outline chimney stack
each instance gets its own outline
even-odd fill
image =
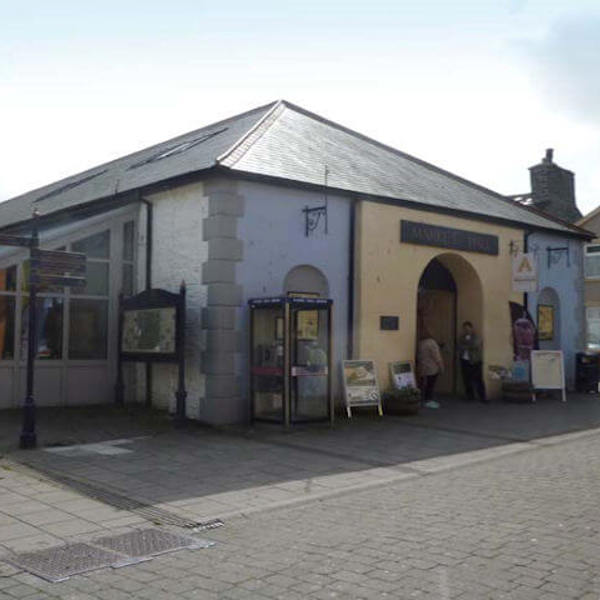
[[[576,205],[575,200],[574,173],[560,167],[553,162],[553,149],[549,148],[540,164],[530,167],[530,174],[533,206],[553,216],[572,223],[581,218],[581,214]]]

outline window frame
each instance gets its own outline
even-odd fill
[[[133,265],[134,291],[138,289],[140,252],[145,257],[144,247],[139,245],[139,221],[144,219],[144,207],[139,202],[123,206],[80,219],[76,219],[65,225],[59,225],[40,231],[40,245],[42,249],[67,251],[71,244],[106,230],[110,230],[110,253],[108,259],[97,259],[109,261],[109,287],[107,296],[101,296],[108,304],[107,350],[105,359],[68,359],[68,345],[70,313],[70,288],[62,288],[59,293],[53,290],[38,292],[37,297],[59,297],[63,299],[63,343],[62,359],[36,359],[35,369],[50,376],[52,405],[61,406],[65,404],[78,383],[85,380],[88,369],[96,378],[100,372],[106,381],[114,381],[117,369],[118,297],[123,276],[123,227],[126,222],[134,221],[134,258]],[[21,288],[27,272],[23,264],[29,257],[29,251],[23,248],[0,248],[0,268],[17,267],[16,289],[11,291],[0,291],[0,295],[13,297],[15,305],[14,334],[14,351],[12,359],[0,359],[0,375],[3,381],[10,381],[7,397],[2,398],[0,404],[4,407],[17,407],[22,405],[27,358],[22,352],[21,341],[22,311],[29,292]],[[85,298],[89,296],[80,295],[73,298]],[[44,390],[38,390],[38,394],[42,397]]]
[[[115,254],[116,236],[114,232],[116,226],[112,224],[107,227],[101,227],[72,239],[67,244],[67,250],[74,253],[73,245],[88,238],[101,234],[108,230],[108,256],[101,258],[92,257],[86,258],[86,264],[108,264],[108,281],[107,290],[105,295],[82,293],[76,293],[70,288],[66,289],[67,303],[65,313],[64,343],[65,347],[64,359],[67,365],[79,366],[100,364],[108,362],[111,358],[110,345],[110,332],[108,326],[106,333],[106,358],[71,358],[70,351],[71,303],[81,300],[96,300],[106,302],[107,318],[107,326],[111,322],[111,295],[113,291],[113,281],[116,270],[121,271],[115,264],[114,259]]]
[[[586,348],[591,349],[600,349],[600,335],[598,344],[590,344],[589,337],[589,333],[590,329],[589,325],[590,321],[589,314],[591,310],[598,311],[598,318],[592,319],[594,321],[600,322],[600,305],[585,306],[585,331],[586,335],[585,338]]]
[[[42,246],[50,250],[72,251],[73,244],[105,231],[109,231],[109,253],[107,258],[87,258],[89,262],[108,264],[108,288],[106,294],[73,294],[71,289],[41,291],[36,294],[38,298],[57,297],[63,300],[62,358],[39,359],[39,367],[80,367],[110,364],[114,360],[112,344],[114,335],[112,330],[118,309],[118,294],[122,286],[123,276],[123,264],[132,265],[134,292],[136,291],[138,250],[136,242],[138,229],[138,213],[130,211],[112,217],[109,221],[102,220],[47,241],[42,241]],[[106,357],[93,359],[69,358],[70,314],[71,300],[103,300],[107,305],[107,319],[108,323]],[[29,253],[25,251],[18,251],[0,260],[0,268],[17,267],[16,291],[0,291],[0,295],[15,296],[15,338],[14,359],[0,360],[0,367],[14,366],[18,368],[25,368],[27,356],[23,351],[21,332],[23,307],[29,295],[28,290],[23,289],[25,274],[25,264],[29,257]],[[124,229],[127,222],[133,222],[133,260],[124,260]]]
[[[584,279],[592,281],[596,280],[600,280],[600,273],[597,275],[587,275],[586,262],[589,256],[590,257],[598,256],[600,260],[600,241],[597,242],[588,243],[584,245],[584,259],[583,263],[584,273]],[[591,252],[588,250],[593,247],[598,249],[597,251]]]
[[[18,316],[19,305],[18,307],[19,300],[17,290],[13,292],[9,291],[0,291],[0,298],[13,298],[13,321],[12,325],[13,331],[12,358],[8,359],[2,358],[0,355],[0,366],[14,365],[16,363],[18,351],[17,347],[18,335],[18,331],[17,327],[20,326],[20,320]],[[17,283],[18,281],[18,264],[17,266]]]

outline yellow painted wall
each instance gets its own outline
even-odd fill
[[[512,360],[512,343],[509,301],[522,302],[524,295],[512,292],[510,242],[522,242],[523,232],[518,229],[444,215],[366,201],[360,201],[357,208],[356,233],[356,306],[355,321],[356,325],[355,358],[375,359],[382,390],[389,386],[388,363],[397,360],[414,360],[416,337],[417,290],[420,277],[430,261],[437,257],[453,273],[457,286],[457,320],[459,325],[465,320],[471,320],[484,341],[484,371],[489,395],[494,397],[499,391],[499,383],[487,377],[487,364],[508,366]],[[469,252],[463,252],[400,242],[400,223],[402,219],[499,236],[499,255],[495,256]],[[400,317],[398,331],[380,331],[379,318],[383,315],[396,315]]]

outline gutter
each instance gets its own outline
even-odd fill
[[[221,175],[244,180],[271,183],[293,188],[332,193],[347,197],[356,198],[357,192],[351,190],[307,182],[231,169],[219,163],[207,168],[180,175],[138,188],[137,194],[148,194],[167,190],[177,186],[203,180],[212,175]],[[593,233],[569,224],[557,223],[572,230],[562,230],[547,227],[531,225],[524,226],[521,222],[501,217],[494,217],[461,210],[427,204],[412,200],[382,196],[361,192],[360,197],[365,200],[417,210],[451,215],[476,221],[493,223],[517,229],[535,230],[590,241],[596,237]],[[68,214],[72,217],[74,212],[80,209],[98,208],[104,204],[116,200],[115,195],[94,200],[84,204],[65,208],[40,218],[40,224],[48,219]],[[25,226],[32,220],[30,218],[0,228],[1,232],[8,232]],[[118,198],[128,202],[136,201],[140,196],[130,200],[131,194],[135,194],[137,190],[133,189],[118,195]],[[504,197],[498,196],[498,201],[514,203]],[[541,218],[556,222],[556,221],[540,213]],[[529,210],[534,215],[537,211]]]
[[[571,230],[562,230],[529,224],[525,225],[521,222],[501,217],[496,217],[424,203],[413,200],[389,197],[360,192],[361,199],[378,203],[399,206],[419,211],[440,213],[481,222],[487,222],[501,225],[515,229],[539,230],[558,235],[590,240],[594,237],[591,233],[571,225]],[[244,180],[261,182],[282,185],[282,186],[321,192],[325,191],[342,196],[355,198],[358,192],[351,190],[318,184],[307,182],[237,170],[230,169],[222,165],[217,165],[209,170],[213,173]],[[554,220],[541,213],[539,216],[549,221]],[[498,196],[498,200],[509,201]],[[566,228],[566,224],[556,223]]]

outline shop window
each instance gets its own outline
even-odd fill
[[[586,307],[587,340],[587,344],[590,349],[600,349],[600,307]]]
[[[17,267],[15,266],[11,266],[6,268],[0,269],[0,291],[16,291]]]
[[[590,278],[600,278],[600,245],[595,244],[593,245],[585,245],[584,267],[585,277]]]
[[[72,293],[74,295],[82,295],[107,296],[109,289],[109,262],[97,262],[87,261],[86,272],[86,284],[83,289],[77,290],[77,288],[73,288]]]
[[[80,299],[72,299],[70,303],[69,344],[69,358],[77,360],[107,359],[107,352],[108,308],[108,302],[104,300]]]
[[[37,343],[37,359],[62,359],[63,324],[63,299],[54,297],[38,297],[36,301]],[[24,296],[22,306],[21,329],[21,357],[25,358],[27,354],[29,311],[29,298]]]
[[[0,296],[0,360],[12,360],[14,357],[14,343],[15,311],[15,298],[10,296]]]
[[[107,230],[73,243],[72,242],[71,249],[74,252],[84,253],[89,258],[109,259],[110,253],[110,231]]]

